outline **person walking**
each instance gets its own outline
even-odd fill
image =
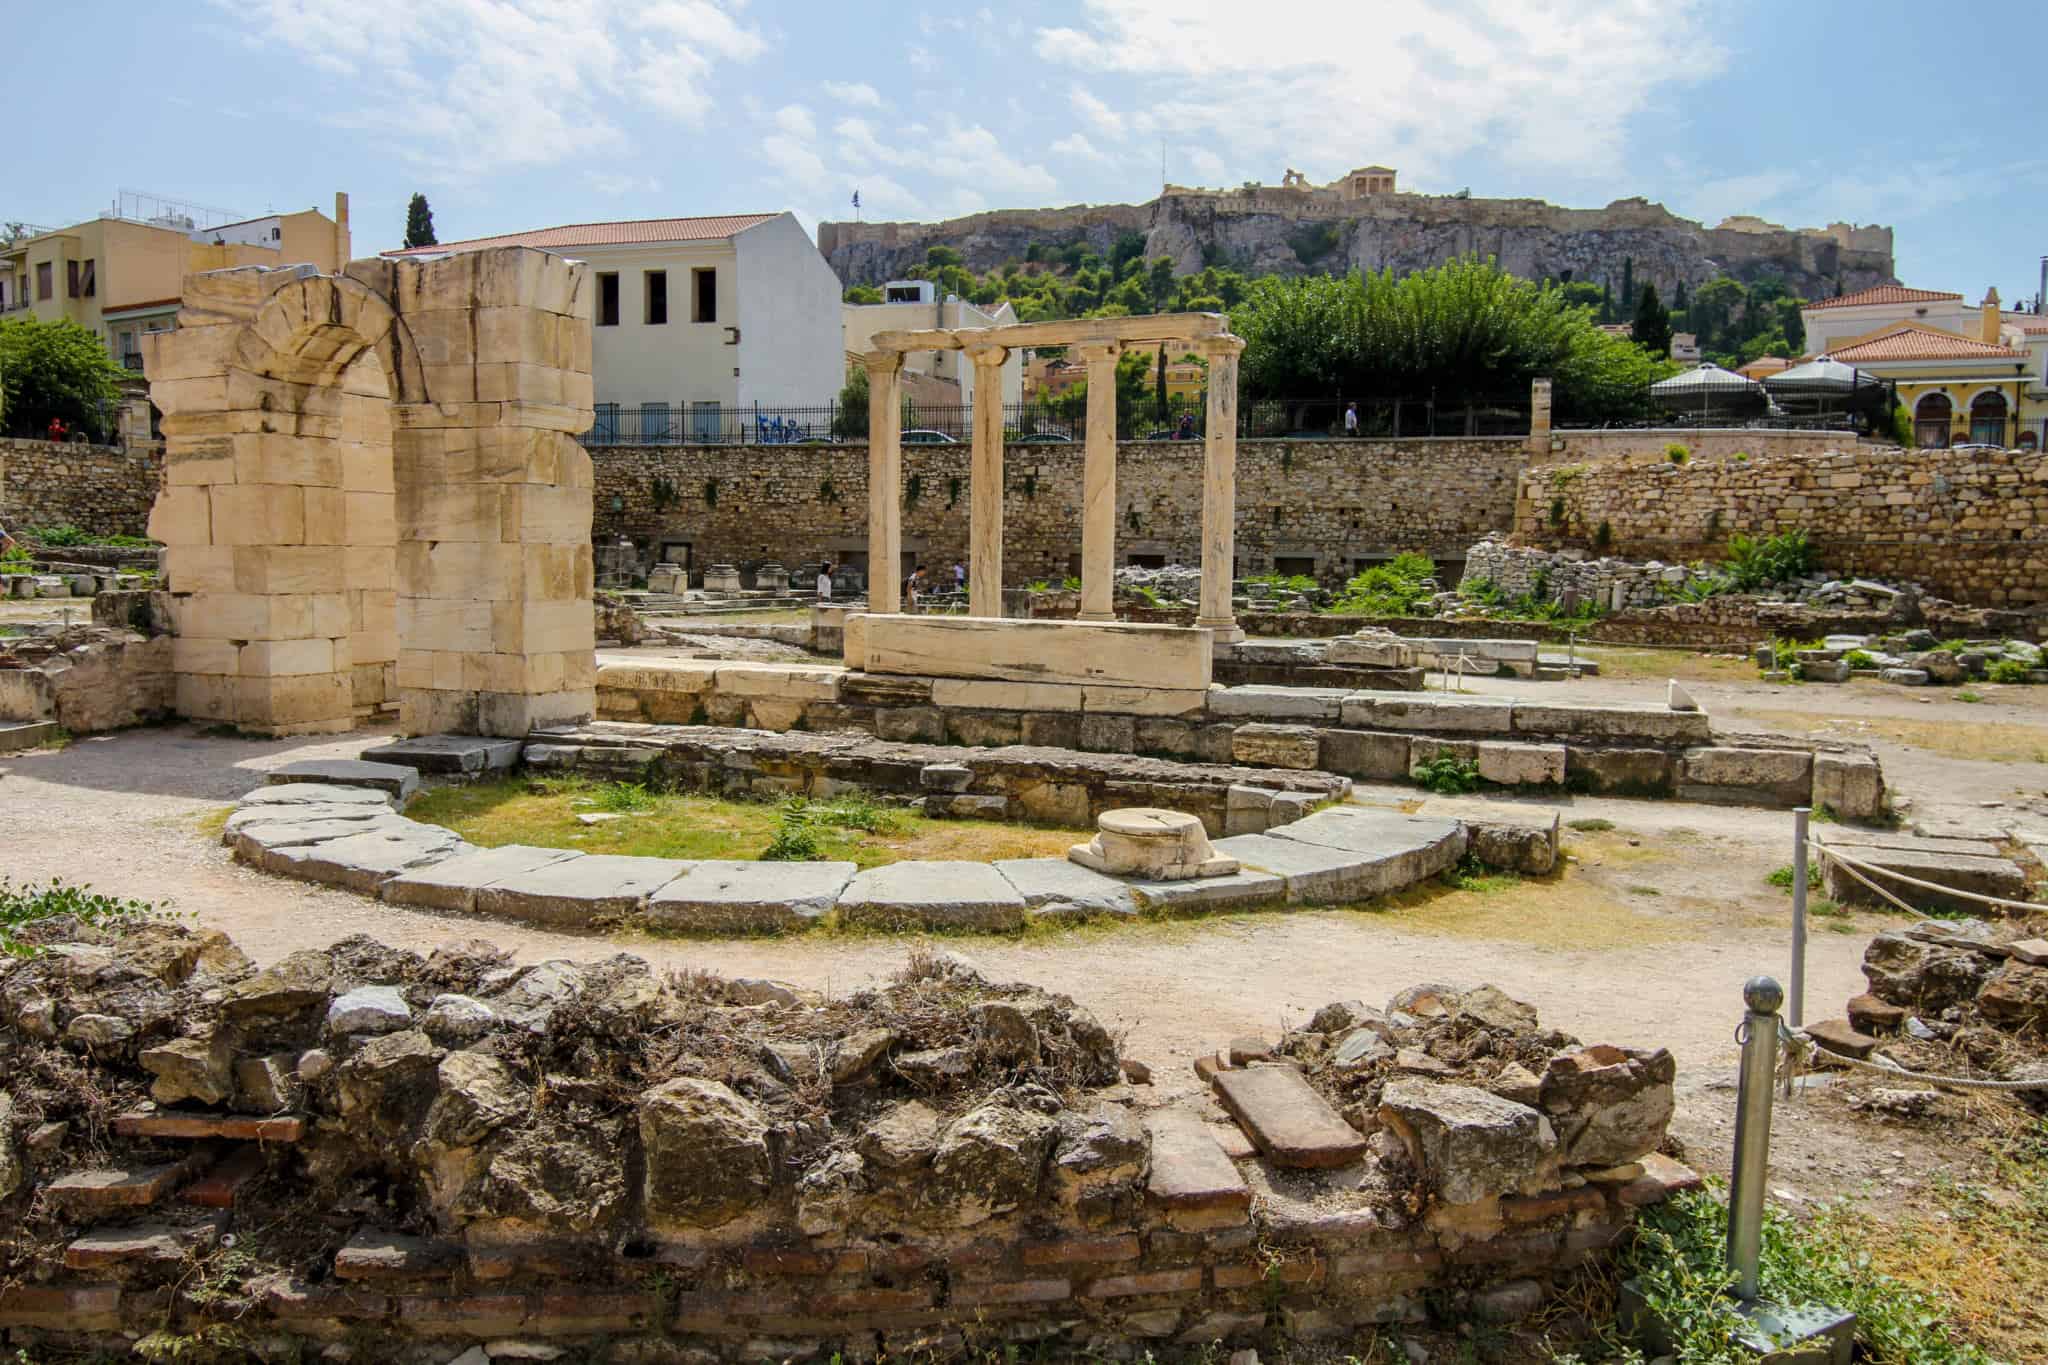
[[[829,560],[820,564],[816,585],[817,600],[822,603],[830,602],[832,595],[832,582],[833,566]]]
[[[1359,422],[1356,403],[1352,402],[1347,406],[1344,416],[1344,428],[1346,436],[1354,438],[1359,435]]]

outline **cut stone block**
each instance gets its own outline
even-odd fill
[[[1678,760],[1669,751],[1647,748],[1591,748],[1567,746],[1566,782],[1594,793],[1628,795],[1670,795],[1676,783]]]
[[[1805,1032],[1823,1049],[1853,1059],[1866,1059],[1878,1045],[1879,1039],[1858,1031],[1847,1020],[1827,1020],[1807,1026]]]
[[[1249,766],[1313,771],[1320,760],[1321,748],[1318,732],[1307,726],[1254,723],[1240,726],[1232,736],[1232,757],[1236,763]]]
[[[508,878],[586,856],[578,851],[513,845],[462,852],[430,865],[405,871],[382,883],[380,897],[388,903],[458,911],[474,911],[476,891]]]
[[[364,750],[362,760],[410,767],[420,772],[451,774],[472,774],[510,769],[518,765],[523,740],[444,734],[410,738]]]
[[[1812,802],[1817,807],[1824,805],[1838,817],[1853,820],[1877,820],[1886,812],[1885,787],[1879,762],[1873,754],[1823,751],[1814,755],[1812,790]]]
[[[1367,1142],[1313,1089],[1299,1071],[1287,1066],[1254,1066],[1247,1069],[1219,1072],[1212,1083],[1219,1099],[1267,1159],[1283,1167],[1298,1169],[1330,1169],[1351,1164],[1364,1154]]]
[[[63,1261],[67,1270],[90,1270],[178,1264],[192,1251],[211,1245],[219,1237],[219,1230],[211,1221],[177,1227],[159,1224],[146,1224],[114,1229],[94,1229],[73,1240],[65,1249]]]
[[[1249,1216],[1251,1196],[1246,1183],[1201,1119],[1184,1111],[1170,1110],[1150,1115],[1146,1121],[1152,1137],[1147,1192],[1149,1199],[1164,1211],[1174,1227],[1191,1231],[1242,1225]]]
[[[1458,862],[1469,846],[1466,830],[1458,820],[1427,816],[1413,816],[1361,806],[1338,805],[1269,831],[1269,838],[1323,846],[1358,856],[1362,861],[1362,896],[1380,896],[1435,875]]]
[[[838,900],[839,912],[846,923],[885,928],[934,927],[1016,928],[1023,923],[1025,903],[1021,895],[1001,873],[987,864],[962,861],[912,861],[881,866],[855,874]]]
[[[186,1172],[183,1161],[154,1166],[86,1170],[69,1173],[51,1182],[44,1191],[53,1204],[73,1215],[89,1217],[113,1210],[145,1207],[154,1204],[172,1189]]]
[[[1532,803],[1469,797],[1432,797],[1425,801],[1420,812],[1423,816],[1457,820],[1465,826],[1468,838],[1467,851],[1487,865],[1534,875],[1546,875],[1555,868],[1559,850],[1561,817],[1557,808]]]
[[[309,844],[267,848],[253,859],[256,866],[273,874],[341,886],[364,893],[375,893],[388,878],[473,849],[450,829],[401,820],[374,823],[370,830]],[[273,827],[263,826],[237,837],[246,839]]]
[[[295,1115],[265,1118],[167,1110],[154,1113],[120,1115],[113,1120],[113,1131],[120,1136],[162,1139],[226,1140],[287,1143],[297,1142],[304,1133],[304,1119]]]
[[[1061,858],[1000,859],[991,864],[1021,896],[1031,917],[1052,916],[1132,915],[1138,912],[1137,901],[1128,884]]]
[[[1566,767],[1566,751],[1563,745],[1530,744],[1481,741],[1478,746],[1477,766],[1479,775],[1484,780],[1507,786],[1562,785]]]
[[[1206,691],[1211,681],[1214,648],[1208,636],[1184,628],[1133,624],[871,614],[860,618],[866,670],[872,673],[1035,683],[1132,686],[1172,691]]]
[[[1678,795],[1683,799],[1744,804],[1792,806],[1805,804],[1811,799],[1812,752],[1801,750],[1711,746],[1686,750],[1680,762]]]
[[[1508,734],[1513,728],[1514,701],[1506,699],[1392,696],[1378,693],[1353,693],[1344,700],[1341,717],[1346,728],[1363,728],[1414,732]]]
[[[262,850],[317,843],[331,839],[383,829],[399,829],[409,824],[386,807],[333,805],[254,806],[233,813],[223,827],[221,843],[235,849],[246,860],[253,861]]]
[[[1327,729],[1321,732],[1321,751],[1318,766],[1321,770],[1370,781],[1393,781],[1407,778],[1410,771],[1410,736],[1403,734],[1387,734],[1353,730]]]
[[[1379,867],[1362,855],[1308,842],[1283,839],[1264,834],[1247,834],[1216,841],[1216,851],[1237,860],[1246,868],[1278,875],[1285,882],[1286,898],[1290,903],[1330,905],[1365,899],[1377,893]]]
[[[1517,702],[1513,714],[1513,728],[1516,733],[1608,740],[1631,740],[1664,743],[1705,743],[1711,741],[1711,720],[1702,710],[1677,710],[1653,703],[1556,704]]]
[[[267,773],[269,784],[315,783],[347,787],[369,788],[385,792],[402,803],[417,791],[419,786],[418,772],[410,767],[348,759],[307,759],[286,764]]]
[[[1206,701],[1209,716],[1220,719],[1293,720],[1332,722],[1337,720],[1348,691],[1340,688],[1302,688],[1254,685],[1211,689]]]
[[[557,862],[508,876],[475,891],[475,910],[557,925],[586,925],[596,920],[621,918],[637,913],[648,897],[684,873],[690,865],[677,860],[619,855],[590,855],[576,859]]]
[[[0,723],[0,754],[22,752],[55,742],[62,727],[55,721],[30,721],[19,723]]]
[[[239,806],[243,809],[261,806],[284,805],[358,805],[390,810],[393,803],[392,795],[377,788],[341,786],[325,783],[284,781],[252,790],[240,799]]]
[[[1242,870],[1225,876],[1165,881],[1131,880],[1127,883],[1142,909],[1169,912],[1196,912],[1251,908],[1281,902],[1286,897],[1285,879],[1269,873]]]
[[[709,860],[689,864],[685,872],[649,897],[644,913],[647,923],[663,929],[755,932],[805,928],[830,912],[858,869],[852,862],[785,862]]]
[[[1925,882],[1963,892],[2016,900],[2026,898],[2025,872],[2008,858],[1973,854],[1866,846],[1838,838],[1828,840],[1829,846],[1854,859]],[[1980,914],[1986,907],[1966,898],[1897,883],[1878,873],[1863,871],[1864,876],[1911,905],[1923,910],[1948,910]],[[1825,883],[1829,895],[1841,903],[1874,905],[1887,903],[1831,858],[1825,865]]]

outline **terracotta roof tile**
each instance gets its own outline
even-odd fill
[[[1880,285],[1833,298],[1814,301],[1804,305],[1809,310],[1869,305],[1953,301],[1962,299],[1961,293],[1921,290],[1898,285]]]
[[[2028,359],[2028,352],[1952,335],[1929,328],[1906,325],[1866,341],[1829,352],[1834,359],[1847,363],[1893,360],[1974,359]]]
[[[384,257],[427,256],[508,246],[529,246],[549,250],[594,246],[722,240],[780,215],[768,213],[636,220],[574,224],[383,252]]]

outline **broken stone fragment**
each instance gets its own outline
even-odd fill
[[[831,1153],[798,1180],[796,1192],[796,1219],[799,1230],[808,1236],[821,1237],[842,1232],[855,1224],[868,1200],[866,1169],[862,1157],[853,1152],[842,1150]]]
[[[1446,1204],[1462,1204],[1531,1187],[1555,1170],[1557,1139],[1549,1122],[1534,1109],[1469,1086],[1398,1077],[1383,1088],[1379,1113],[1380,1122],[1400,1137],[1429,1189]]]
[[[388,1139],[410,1133],[434,1098],[436,1068],[442,1054],[423,1031],[413,1029],[374,1038],[336,1068],[335,1088],[340,1116]]]
[[[1084,1222],[1099,1222],[1121,1209],[1135,1209],[1148,1169],[1150,1142],[1145,1127],[1127,1106],[1103,1103],[1085,1112],[1066,1112],[1057,1117],[1058,1134],[1051,1165],[1053,1194],[1065,1205],[1076,1210]]]
[[[1411,986],[1395,994],[1389,1002],[1385,1012],[1390,1016],[1405,1014],[1417,1019],[1435,1018],[1450,1014],[1456,1007],[1461,993],[1455,988],[1437,982]]]
[[[1966,948],[1926,944],[1897,929],[1879,933],[1866,947],[1862,968],[1872,993],[1881,1000],[1931,1014],[1974,999],[1995,965],[1986,956]]]
[[[1342,1067],[1364,1067],[1394,1056],[1394,1050],[1371,1028],[1359,1026],[1343,1037],[1332,1056],[1333,1064]]]
[[[1534,1107],[1540,1103],[1541,1079],[1527,1068],[1518,1063],[1509,1063],[1486,1087],[1506,1099]]]
[[[929,1192],[930,1204],[948,1213],[959,1227],[973,1227],[1000,1213],[1011,1211],[1038,1195],[1046,1158],[1057,1133],[1057,1124],[1049,1117],[991,1102],[973,1109],[944,1130],[934,1157]]]
[[[943,1048],[896,1054],[890,1063],[895,1072],[914,1087],[930,1092],[942,1091],[965,1083],[973,1074],[974,1058],[973,1050],[960,1044]]]
[[[650,1215],[706,1228],[722,1226],[761,1203],[772,1189],[773,1171],[766,1123],[757,1108],[718,1081],[683,1076],[642,1094],[638,1107],[640,1133],[645,1156],[644,1197]]]
[[[0,1199],[7,1199],[21,1186],[26,1176],[25,1167],[14,1141],[15,1104],[11,1094],[0,1091]]]
[[[860,1031],[841,1039],[832,1054],[830,1077],[834,1085],[850,1085],[866,1078],[897,1040],[897,1033],[885,1027]]]
[[[444,1046],[455,1046],[476,1041],[489,1033],[500,1022],[497,1013],[488,1005],[467,995],[450,993],[435,996],[421,1022],[422,1027],[433,1040]]]
[[[1535,1032],[1539,1025],[1538,1014],[1534,1007],[1516,1000],[1489,984],[1461,994],[1458,998],[1455,1013],[1490,1028],[1517,1033]]]
[[[1368,1018],[1379,1019],[1384,1016],[1357,1000],[1327,1003],[1313,1015],[1308,1025],[1309,1031],[1325,1034],[1342,1034],[1365,1023]]]
[[[426,1142],[443,1150],[474,1146],[499,1127],[515,1121],[529,1110],[531,1097],[500,1060],[477,1052],[455,1051],[442,1058],[437,1070],[438,1092],[427,1112],[423,1135]]]
[[[331,984],[331,965],[327,954],[312,949],[293,953],[254,975],[229,986],[223,1001],[223,1014],[230,1019],[286,1016],[327,1003]]]
[[[274,1114],[290,1107],[297,1098],[296,1058],[290,1052],[237,1059],[233,1066],[236,1091],[234,1107],[243,1113]]]
[[[972,1006],[970,1014],[982,1043],[997,1060],[1022,1066],[1036,1066],[1040,1058],[1039,1039],[1030,1019],[1017,1004],[1007,1001],[989,1001]]]
[[[64,1038],[88,1047],[105,1049],[117,1047],[133,1038],[136,1030],[127,1020],[114,1015],[83,1013],[72,1016],[64,1031]]]
[[[2016,960],[2008,961],[1983,989],[1976,1000],[1985,1018],[2003,1027],[2016,1030],[2048,1025],[2048,967],[2029,965]]]
[[[327,1032],[336,1035],[367,1034],[381,1035],[408,1028],[412,1019],[411,1010],[403,995],[397,988],[387,985],[371,985],[357,988],[335,998],[328,1007],[326,1021]]]
[[[1610,1166],[1632,1161],[1657,1148],[1674,1108],[1675,1061],[1665,1049],[1650,1051],[1596,1045],[1551,1058],[1541,1085],[1541,1108],[1551,1119],[1559,1139],[1561,1163],[1566,1166]]]
[[[213,1037],[174,1039],[156,1047],[146,1049],[139,1055],[138,1062],[155,1077],[151,1090],[152,1097],[162,1104],[174,1104],[189,1100],[208,1105],[219,1104],[230,1096],[232,1085],[228,1051],[223,1041]]]

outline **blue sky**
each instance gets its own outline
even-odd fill
[[[1405,187],[1596,206],[1637,193],[1694,218],[1749,211],[1792,226],[1841,220],[1894,226],[1900,276],[1913,285],[2031,296],[2048,242],[2048,151],[2040,115],[2040,0],[1765,4],[1653,0],[1045,0],[1029,5],[820,3],[795,0],[268,0],[31,4],[9,5],[10,107],[38,111],[14,142],[0,218],[58,225],[97,213],[124,186],[254,213],[329,204],[335,188],[351,193],[357,254],[399,245],[408,195],[427,192],[443,239],[594,219],[793,208],[807,222],[847,216],[857,186],[868,218],[936,218],[992,207],[1145,200],[1158,190],[1161,155],[1177,183],[1275,182],[1289,165],[1320,181],[1374,161],[1398,167]]]

